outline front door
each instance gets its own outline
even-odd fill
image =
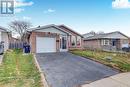
[[[61,36],[60,39],[60,50],[61,52],[68,51],[67,42],[67,37],[65,36]]]
[[[116,42],[118,42],[116,40],[112,40],[112,46],[116,46]]]

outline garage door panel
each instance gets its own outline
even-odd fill
[[[36,40],[36,52],[39,53],[43,53],[52,52],[56,52],[56,39],[55,38],[43,37],[37,37]]]

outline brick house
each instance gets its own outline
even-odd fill
[[[58,25],[50,24],[52,25],[41,26],[34,28],[33,28],[29,30],[30,34],[29,32],[29,38],[30,36],[29,40],[31,47],[31,52],[35,53],[39,53],[54,52],[63,52],[67,51],[71,49],[82,49],[83,47],[82,48],[83,44],[83,39],[82,35],[81,35],[68,27],[64,25]]]
[[[108,50],[113,50],[111,51],[121,50],[123,46],[124,45],[129,44],[129,37],[120,32],[116,31],[116,32],[107,33],[101,34],[90,34],[92,35],[88,34],[84,34],[83,37],[84,35],[84,47],[88,49],[93,49]]]

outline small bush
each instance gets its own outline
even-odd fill
[[[17,48],[12,50],[17,54],[21,53],[22,51],[22,49],[21,48]]]

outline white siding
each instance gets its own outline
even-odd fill
[[[49,28],[37,30],[35,31],[40,32],[46,32],[57,33],[63,35],[68,35],[66,33],[61,31],[56,28],[52,27]]]

